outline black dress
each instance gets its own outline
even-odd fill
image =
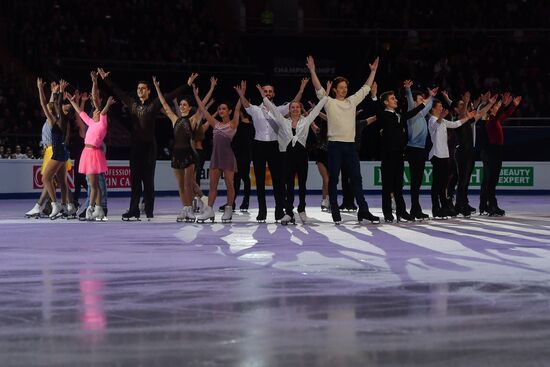
[[[68,160],[68,151],[65,142],[65,136],[63,132],[60,127],[56,124],[54,124],[51,129],[52,135],[52,153],[53,151],[52,159],[57,161],[64,162]]]
[[[174,145],[171,162],[171,167],[175,169],[184,169],[197,162],[197,154],[192,145],[192,131],[190,122],[187,117],[179,117],[174,126]]]

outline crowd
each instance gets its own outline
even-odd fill
[[[426,0],[420,4],[410,0],[401,1],[395,0],[390,0],[383,3],[371,0],[332,0],[324,1],[320,6],[318,2],[305,0],[303,4],[305,17],[316,17],[326,19],[344,19],[348,27],[360,27],[368,29],[383,28],[401,29],[405,28],[422,29],[464,29],[487,28],[495,29],[512,28],[547,28],[548,7],[544,0],[532,0],[526,1],[508,0],[497,2],[482,2],[471,0],[457,2],[443,2],[435,0]]]
[[[36,159],[35,155],[32,148],[30,146],[26,146],[24,150],[22,149],[21,145],[16,145],[13,150],[10,146],[6,147],[4,145],[0,145],[0,158],[9,159]]]
[[[40,0],[31,2],[12,2],[6,5],[5,13],[9,32],[12,36],[9,41],[10,47],[18,57],[30,65],[37,66],[41,60],[50,60],[55,63],[61,58],[75,58],[101,60],[137,61],[168,63],[238,63],[243,61],[243,56],[237,45],[229,41],[218,27],[212,14],[211,2],[205,1],[182,0],[163,2],[148,0],[130,0],[116,1],[100,0],[93,3],[63,0],[53,1]]]
[[[390,87],[399,85],[402,80],[413,77],[417,83],[414,88],[424,88],[436,85],[454,95],[460,95],[466,90],[479,94],[489,90],[496,92],[513,90],[522,95],[524,99],[513,117],[534,118],[550,116],[550,92],[546,87],[550,77],[543,66],[550,63],[547,33],[544,29],[548,11],[543,1],[505,1],[496,6],[487,3],[470,1],[461,4],[428,2],[418,6],[409,1],[405,4],[395,1],[383,3],[353,0],[318,2],[303,0],[301,4],[305,17],[329,20],[342,19],[345,23],[327,23],[337,27],[350,27],[374,32],[378,29],[401,29],[407,31],[377,38],[358,30],[357,35],[367,34],[367,54],[380,54],[384,62],[380,85]],[[101,61],[193,64],[220,64],[265,63],[265,43],[249,42],[253,35],[228,33],[226,23],[239,22],[216,14],[216,2],[185,0],[158,2],[150,0],[98,1],[92,6],[85,2],[39,0],[5,3],[2,16],[7,37],[6,48],[33,73],[48,75],[53,70],[59,72],[59,60],[69,58]],[[18,144],[26,151],[28,145],[36,156],[41,152],[39,133],[44,119],[37,105],[37,96],[33,88],[22,86],[15,73],[2,65],[0,69],[0,143],[13,152]],[[371,128],[366,128],[361,159],[380,159],[366,146],[377,146],[379,139],[372,140]],[[159,139],[158,158],[169,159],[172,142],[168,132],[164,131],[165,138]],[[117,128],[117,138],[123,135],[116,115],[109,129]],[[321,38],[311,38],[312,45],[326,42]],[[212,137],[208,131],[205,146],[209,149]],[[112,146],[111,155],[119,152],[118,147]],[[220,81],[234,77],[219,75]],[[128,152],[120,150],[120,159]],[[281,46],[269,45],[278,51]],[[427,29],[445,29],[436,32]],[[128,145],[127,138],[121,145]],[[231,96],[226,92],[223,99]]]

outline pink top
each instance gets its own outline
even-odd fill
[[[100,118],[99,122],[94,121],[93,119],[88,116],[85,112],[81,112],[79,116],[84,122],[88,127],[86,132],[85,139],[84,143],[90,145],[100,148],[105,137],[107,132],[107,116],[100,113]]]
[[[236,129],[233,129],[230,123],[226,123],[216,122],[213,132],[214,135],[221,135],[229,139],[230,140],[232,140],[236,133]]]

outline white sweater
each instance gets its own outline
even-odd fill
[[[354,94],[343,100],[338,100],[329,96],[324,108],[327,114],[328,126],[328,141],[347,142],[355,142],[356,110],[357,105],[363,101],[370,91],[371,88],[366,84],[365,84]],[[327,95],[325,90],[322,88],[316,91],[317,96],[320,100]]]

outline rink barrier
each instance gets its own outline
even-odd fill
[[[499,181],[498,189],[499,193],[530,194],[541,194],[550,193],[550,162],[504,162]],[[41,160],[22,160],[0,159],[0,198],[34,198],[42,189]],[[110,196],[127,196],[130,192],[130,170],[128,161],[108,161],[109,170],[106,176]],[[157,161],[155,176],[155,189],[157,195],[177,195],[176,181],[170,166],[170,161]],[[374,161],[363,161],[360,166],[363,179],[363,187],[366,193],[381,193],[381,185],[380,162]],[[315,162],[309,162],[308,177],[307,181],[308,193],[321,193],[322,181],[317,168]],[[483,175],[482,162],[476,162],[470,185],[470,192],[475,193],[479,191]],[[430,190],[432,168],[430,162],[426,162],[426,166],[421,189],[424,194]],[[201,190],[208,191],[209,162],[206,161],[202,173]],[[405,163],[404,186],[404,192],[409,188],[409,172],[407,163]],[[271,191],[271,177],[267,168],[266,179],[266,190]],[[252,191],[255,192],[255,176],[251,165],[250,172]],[[225,182],[221,179],[218,187],[221,195],[226,191]],[[70,187],[74,189],[74,171],[68,174]]]

